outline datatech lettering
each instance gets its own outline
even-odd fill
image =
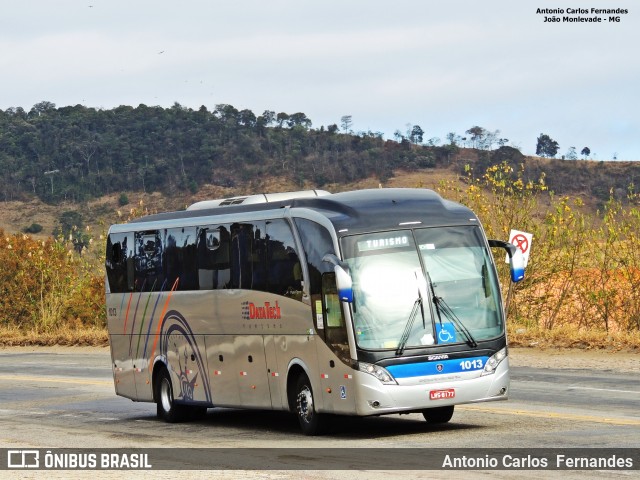
[[[265,302],[263,306],[258,306],[251,302],[248,303],[248,318],[252,320],[257,319],[281,319],[281,311],[277,301],[273,307],[270,302]]]

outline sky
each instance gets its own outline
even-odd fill
[[[537,136],[544,132],[560,144],[558,158],[573,146],[579,151],[588,146],[595,160],[640,160],[640,62],[637,47],[640,43],[640,5],[630,0],[516,0],[183,0],[55,0],[0,0],[0,109],[21,107],[26,110],[44,100],[59,107],[78,104],[108,110],[123,104],[170,107],[175,103],[194,109],[228,104],[260,114],[265,110],[306,114],[315,128],[339,123],[342,116],[351,115],[353,131],[382,132],[388,140],[418,124],[425,131],[424,140],[437,136],[444,144],[449,131],[465,137],[465,131],[476,125],[494,131],[527,154],[535,154]],[[567,8],[627,8],[619,22],[607,22],[609,15],[586,14],[582,17],[602,17],[602,23],[543,22],[545,15],[536,13],[538,8],[564,9],[568,17]]]

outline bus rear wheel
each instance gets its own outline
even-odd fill
[[[172,423],[178,422],[184,419],[185,415],[185,407],[174,402],[173,391],[170,375],[164,367],[158,376],[156,390],[157,416],[167,422]]]
[[[442,407],[438,407],[426,409],[422,411],[422,413],[427,423],[434,424],[439,424],[446,423],[450,421],[453,415],[454,411],[454,406],[444,406]]]
[[[295,398],[295,411],[303,434],[312,436],[320,434],[322,429],[322,416],[316,412],[313,392],[310,381],[306,375],[302,374],[298,378],[296,383]]]

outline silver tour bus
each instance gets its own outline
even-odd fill
[[[421,412],[428,423],[449,422],[456,404],[508,399],[509,379],[505,315],[491,247],[501,247],[509,252],[512,282],[524,277],[522,255],[509,243],[487,239],[477,216],[467,208],[426,189],[375,189],[332,194],[320,191],[257,195],[196,203],[184,211],[147,216],[109,229],[106,252],[106,303],[115,393],[136,401],[157,403],[157,415],[170,423],[204,415],[207,408],[222,407],[282,410],[296,414],[304,434],[320,434],[328,415],[374,415]]]

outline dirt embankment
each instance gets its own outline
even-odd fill
[[[617,372],[640,373],[640,353],[622,352],[614,352],[603,350],[554,349],[542,349],[515,347],[510,347],[509,351],[510,365],[520,367],[525,366],[537,368],[570,369],[593,369],[612,370]]]

